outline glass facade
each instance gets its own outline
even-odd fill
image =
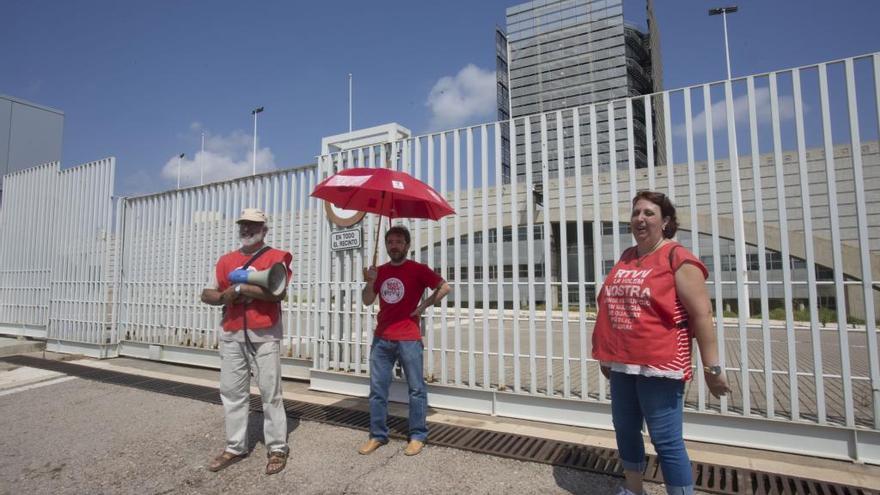
[[[647,94],[660,90],[659,67],[659,46],[652,36],[655,31],[651,1],[647,2],[648,32],[624,23],[623,0],[533,0],[507,9],[507,59],[497,65],[499,72],[509,66],[509,79],[503,74],[510,101],[502,101],[499,83],[499,115],[508,114],[514,118],[622,99],[631,96]],[[637,168],[647,166],[645,112],[641,101],[636,101],[632,106],[634,161]],[[622,167],[628,166],[625,102],[621,101],[614,108],[616,164]],[[563,119],[564,166],[568,175],[573,175],[573,142],[570,117]],[[607,104],[597,107],[597,125],[600,136],[605,136],[609,125]],[[600,166],[610,163],[611,144],[601,139],[597,142]],[[582,156],[590,156],[589,127],[581,125]],[[662,125],[656,121],[657,112],[652,112],[656,141],[662,142]],[[516,174],[525,175],[524,150],[516,161]],[[556,139],[556,122],[548,118],[548,135],[551,141]],[[548,164],[551,172],[559,169],[554,155]],[[517,142],[523,143],[522,125],[517,126]],[[537,134],[541,131],[535,118],[532,122],[532,133]],[[540,150],[534,150],[533,163],[539,160]],[[540,171],[533,171],[535,181],[540,181]]]

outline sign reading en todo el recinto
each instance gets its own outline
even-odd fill
[[[353,249],[358,249],[362,247],[362,229],[348,229],[332,232],[330,237],[331,251],[341,251]]]

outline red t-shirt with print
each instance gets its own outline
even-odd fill
[[[274,326],[280,318],[280,303],[254,299],[247,306],[246,312],[247,326],[249,330],[265,329]],[[250,259],[252,255],[246,255],[239,250],[235,250],[222,256],[217,263],[215,270],[218,291],[225,291],[231,284],[228,279],[229,273],[240,268]],[[251,271],[259,271],[269,269],[276,263],[282,262],[287,268],[289,281],[291,276],[290,265],[292,258],[291,253],[273,248],[269,248],[247,268]],[[225,310],[222,325],[224,330],[230,332],[239,331],[244,327],[245,319],[245,304],[229,304]]]
[[[380,310],[377,316],[376,336],[386,340],[409,341],[422,339],[419,323],[419,316],[411,316],[412,312],[416,309],[426,288],[436,289],[444,280],[426,265],[411,260],[407,260],[397,266],[387,263],[378,267],[378,273],[373,288],[380,300]]]
[[[646,365],[661,370],[681,370],[685,372],[685,379],[690,378],[692,343],[692,332],[688,329],[687,313],[677,294],[674,274],[684,263],[691,263],[701,270],[705,278],[709,275],[707,269],[694,254],[676,242],[669,242],[640,260],[635,246],[626,250],[606,278],[598,298],[599,309],[593,335],[593,357],[599,361]]]

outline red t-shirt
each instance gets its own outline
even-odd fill
[[[677,295],[674,274],[685,263],[692,263],[703,272],[705,278],[709,272],[696,256],[676,242],[668,242],[640,261],[635,246],[626,250],[606,278],[600,293],[597,320],[592,337],[594,358],[601,361],[650,366],[659,370],[684,371],[685,380],[690,378],[692,339],[687,323],[687,313]]]
[[[276,324],[280,317],[280,303],[254,299],[247,306],[247,329],[252,330],[270,328]],[[217,263],[215,271],[218,290],[222,292],[228,288],[231,284],[228,279],[229,273],[240,268],[250,259],[252,255],[247,255],[235,250],[222,256]],[[286,251],[270,248],[248,267],[249,271],[259,271],[268,269],[276,263],[280,262],[284,263],[288,271],[288,282],[291,276],[290,265],[293,256]],[[244,327],[245,305],[239,304],[231,304],[226,307],[222,323],[223,329],[227,331],[239,331]]]
[[[376,336],[388,340],[408,341],[421,339],[421,333],[419,323],[419,316],[409,316],[417,307],[426,288],[436,289],[444,280],[426,265],[411,260],[407,260],[397,266],[388,263],[378,267],[378,274],[373,287],[380,300],[380,310],[377,316]]]

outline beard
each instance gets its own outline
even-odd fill
[[[240,241],[243,247],[248,248],[253,246],[262,242],[264,238],[264,234],[261,232],[248,236],[241,236]]]
[[[404,251],[393,251],[388,253],[389,257],[393,263],[398,263],[404,260],[406,256],[406,252]]]

